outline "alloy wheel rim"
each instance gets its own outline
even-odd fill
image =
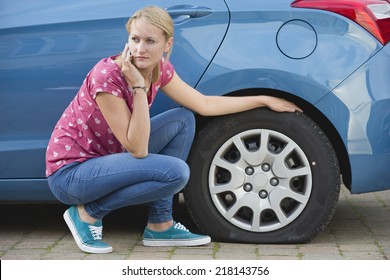
[[[277,230],[286,226],[298,218],[308,203],[312,190],[312,174],[309,161],[301,148],[290,138],[276,131],[265,129],[246,130],[230,138],[222,145],[214,156],[209,172],[209,190],[213,203],[225,220],[241,229],[254,232],[267,232]]]

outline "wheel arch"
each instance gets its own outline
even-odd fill
[[[320,126],[322,130],[327,132],[326,134],[333,146],[336,152],[342,176],[342,181],[347,188],[347,189],[351,190],[351,170],[348,153],[341,137],[337,130],[324,114],[315,107],[314,105],[295,95],[287,92],[273,89],[261,88],[253,88],[249,89],[244,89],[224,94],[226,96],[245,96],[268,95],[283,98],[297,104],[304,112],[308,116]],[[196,131],[200,131],[213,117],[206,117],[196,114]]]

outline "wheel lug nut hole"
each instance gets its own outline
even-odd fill
[[[247,183],[243,185],[245,186],[243,187],[246,192],[248,192],[252,191],[253,187],[251,184]]]
[[[264,199],[267,198],[268,194],[269,193],[265,190],[261,190],[259,193],[260,198]]]
[[[277,186],[279,184],[279,180],[278,179],[274,177],[275,178],[271,178],[270,183],[272,186]]]
[[[248,167],[245,169],[245,173],[248,175],[253,175],[254,173],[254,168],[252,167]]]
[[[263,163],[261,167],[264,172],[268,172],[271,168],[269,164],[268,163],[264,163],[264,165]]]

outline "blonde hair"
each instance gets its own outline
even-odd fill
[[[159,28],[163,31],[164,36],[167,42],[174,34],[174,27],[172,19],[168,13],[164,10],[156,6],[147,6],[135,12],[130,18],[126,24],[126,28],[129,34],[131,33],[131,26],[134,21],[141,18],[145,20],[150,24]],[[160,64],[157,64],[153,71],[152,76],[152,83],[157,82],[160,76]],[[168,51],[165,55],[165,61],[169,60],[170,55],[172,51],[172,45]]]

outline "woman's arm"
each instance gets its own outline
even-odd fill
[[[133,90],[133,112],[131,113],[126,102],[122,99],[107,93],[98,93],[96,100],[99,107],[104,117],[115,136],[125,149],[137,158],[142,158],[148,156],[148,148],[150,133],[150,118],[149,107],[147,97],[147,92],[142,89]],[[140,87],[144,87],[146,82],[138,70],[131,62],[131,58],[127,44],[122,54],[122,59],[118,63],[129,85]]]
[[[96,100],[99,107],[104,117],[115,136],[125,149],[137,158],[142,158],[148,156],[148,147],[150,132],[150,121],[149,110],[146,93],[138,89],[133,98],[133,113],[131,113],[126,103],[123,99],[119,98],[107,93],[98,93]]]
[[[303,111],[293,103],[283,99],[269,96],[254,96],[236,97],[214,96],[206,96],[191,87],[180,78],[175,71],[175,73],[171,81],[161,89],[164,93],[181,105],[204,116],[214,116],[240,112],[260,107],[266,106],[275,111],[280,112],[288,112]]]

